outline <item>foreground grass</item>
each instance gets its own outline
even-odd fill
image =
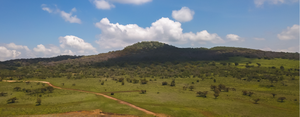
[[[78,92],[76,91],[72,91],[55,89],[53,93],[49,93],[42,95],[41,100],[42,98],[42,104],[36,107],[36,101],[37,97],[28,95],[20,91],[18,92],[13,90],[14,87],[18,86],[22,88],[26,88],[31,89],[31,85],[33,89],[41,87],[43,86],[32,82],[29,86],[24,83],[12,83],[0,82],[0,92],[6,92],[9,94],[4,97],[0,97],[0,116],[23,115],[37,115],[44,114],[61,113],[74,111],[89,110],[99,109],[105,112],[121,114],[127,114],[141,116],[147,116],[142,112],[123,104],[120,104],[116,101],[92,94]],[[18,99],[16,103],[7,104],[6,101],[12,97],[17,97]]]
[[[140,94],[139,92],[126,92],[116,93],[112,96],[157,113],[163,113],[168,115],[180,117],[187,116],[206,116],[210,115],[215,116],[219,115],[222,116],[250,116],[277,117],[284,116],[295,117],[299,115],[299,85],[298,80],[294,80],[286,81],[289,86],[283,86],[279,83],[274,83],[275,87],[267,88],[266,85],[270,85],[270,81],[263,80],[259,82],[250,81],[250,82],[228,77],[214,77],[218,80],[215,84],[212,79],[206,79],[202,81],[198,78],[176,78],[176,87],[166,86],[162,86],[160,82],[166,81],[170,83],[172,79],[157,79],[157,81],[149,81],[146,85],[139,84],[125,83],[125,85],[107,78],[104,85],[100,85],[99,79],[105,80],[102,78],[92,78],[72,80],[62,78],[46,79],[55,85],[60,86],[62,82],[66,83],[63,87],[106,93],[104,92],[130,91],[146,89],[148,93],[144,94]],[[221,92],[219,97],[216,100],[213,96],[214,92],[210,90],[210,85],[217,85],[221,83],[229,87],[233,87],[237,89],[237,91]],[[209,91],[207,98],[199,97],[196,96],[196,91]],[[182,87],[188,84],[196,87],[193,91],[183,90]],[[242,90],[254,91],[252,97],[242,95]],[[278,102],[277,97],[285,97],[288,99],[283,102]],[[255,105],[253,100],[258,98],[261,100]],[[271,93],[277,93],[276,99],[272,97]],[[76,84],[76,86],[72,86],[72,84]],[[297,102],[293,100],[297,98]],[[147,78],[153,80],[154,78]],[[195,81],[200,80],[199,83]],[[194,82],[194,84],[190,83]]]

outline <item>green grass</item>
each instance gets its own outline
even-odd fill
[[[29,86],[24,83],[12,83],[0,82],[0,92],[6,92],[9,94],[5,97],[0,97],[0,116],[17,115],[35,115],[42,114],[61,113],[74,111],[99,109],[105,112],[121,114],[127,114],[141,116],[146,115],[140,111],[123,104],[120,104],[116,101],[105,98],[102,96],[97,96],[93,94],[83,93],[75,91],[72,91],[55,89],[53,93],[49,93],[45,94],[41,97],[43,103],[39,106],[36,106],[36,96],[31,96],[26,94],[22,92],[13,91],[13,88],[17,86],[30,89],[32,85],[33,90],[35,88],[42,87],[42,85],[36,85],[36,83],[31,83]],[[6,101],[12,97],[17,97],[18,99],[16,103],[7,104]]]
[[[209,113],[213,115],[228,116],[262,116],[266,117],[289,116],[289,117],[298,116],[299,109],[299,101],[292,101],[299,98],[299,84],[297,80],[286,81],[290,85],[282,87],[280,83],[274,83],[275,87],[269,88],[263,87],[260,85],[270,85],[270,81],[262,80],[261,82],[245,81],[229,77],[216,77],[218,83],[213,83],[213,79],[206,79],[203,81],[197,78],[176,78],[176,86],[174,87],[160,85],[164,81],[171,82],[171,79],[157,79],[157,81],[149,81],[146,85],[138,84],[134,84],[125,82],[125,86],[120,83],[109,79],[105,83],[105,85],[100,85],[99,78],[92,78],[72,80],[62,78],[46,79],[55,85],[60,86],[63,81],[66,88],[70,88],[79,89],[97,92],[104,92],[104,88],[108,90],[106,92],[139,90],[146,89],[148,93],[144,94],[141,94],[137,92],[115,93],[114,97],[134,104],[141,107],[157,113],[163,113],[168,115],[181,117],[182,116],[200,116],[206,113]],[[221,92],[220,96],[216,99],[214,99],[213,93],[210,89],[211,84],[217,85],[221,83],[229,87],[233,87],[237,89],[237,91]],[[196,91],[209,91],[207,98],[200,97],[196,97]],[[187,84],[192,85],[191,82],[194,82],[195,91],[183,90],[182,87]],[[272,97],[271,93],[276,93],[278,98],[283,96],[288,99],[283,102],[277,102],[277,98]],[[242,95],[242,90],[253,91],[255,94],[251,97]],[[259,104],[253,104],[253,100],[258,98],[260,99]],[[74,82],[77,86],[71,86]],[[200,82],[196,82],[196,80],[200,80]]]
[[[236,62],[240,64],[238,65],[246,65],[246,63],[251,62],[253,63],[249,64],[250,65],[258,66],[257,65],[256,63],[260,63],[261,65],[261,67],[270,67],[275,66],[276,68],[280,68],[280,66],[284,66],[284,68],[299,68],[299,60],[293,60],[277,58],[268,60],[269,59],[261,59],[253,58],[237,57],[230,57],[229,59],[225,61],[220,61],[223,62],[229,62],[234,63]],[[234,65],[233,63],[232,65]]]
[[[156,113],[161,113],[176,117],[190,117],[213,116],[230,116],[238,117],[242,116],[259,117],[299,117],[299,78],[292,80],[288,77],[284,76],[284,80],[287,86],[282,86],[280,82],[273,83],[274,87],[267,87],[267,85],[271,85],[270,81],[264,79],[259,82],[255,81],[245,81],[230,77],[220,77],[216,76],[217,83],[213,83],[213,79],[206,79],[203,81],[198,78],[175,78],[176,86],[162,86],[163,80],[171,84],[172,79],[146,78],[149,82],[146,84],[133,84],[125,81],[125,85],[121,85],[121,82],[114,81],[110,78],[89,78],[81,79],[51,78],[43,80],[48,81],[57,86],[68,88],[84,90],[103,93],[108,92],[143,90],[147,90],[147,94],[141,94],[138,92],[129,92],[115,93],[112,97],[120,99],[146,109]],[[71,111],[99,109],[105,112],[136,115],[141,116],[145,116],[143,112],[139,111],[127,106],[105,98],[91,94],[82,93],[73,91],[55,90],[52,97],[43,97],[41,106],[35,106],[36,98],[32,97],[16,92],[12,92],[12,88],[21,83],[0,83],[0,91],[7,91],[14,94],[6,97],[0,97],[0,114],[5,115],[16,114],[14,115],[25,114],[58,113]],[[225,61],[219,61],[215,63],[220,66],[219,62],[237,62],[241,64],[237,68],[245,68],[244,66],[248,61],[253,63],[249,65],[257,66],[256,63],[260,63],[262,67],[270,67],[274,66],[278,68],[283,65],[286,69],[291,68],[299,68],[299,61],[295,60],[279,59],[270,59],[272,60],[235,57]],[[210,85],[218,85],[222,83],[228,87],[236,88],[236,91],[222,92],[216,100],[213,96],[214,92],[210,90]],[[8,98],[14,96],[22,98],[15,104],[7,104],[5,103]],[[206,98],[196,96],[196,91],[209,91]],[[192,91],[181,89],[185,85],[192,85],[196,88]],[[243,90],[255,92],[251,97],[242,95]],[[277,97],[285,97],[288,99],[283,102],[278,102]],[[260,99],[259,103],[255,105],[253,99]],[[106,80],[103,86],[99,80]],[[275,98],[272,97],[271,93],[277,93]],[[21,87],[27,87],[24,82]],[[31,80],[41,80],[39,79],[28,79]],[[40,87],[34,84],[33,87]],[[71,85],[76,83],[76,87]],[[65,83],[63,87],[61,83]],[[156,79],[157,81],[150,81]],[[195,81],[200,80],[200,82]]]

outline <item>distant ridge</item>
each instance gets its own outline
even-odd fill
[[[278,58],[299,60],[299,53],[295,53],[275,52],[258,50],[245,48],[233,47],[227,47],[219,46],[208,49],[209,48],[179,48],[174,46],[159,42],[155,41],[145,41],[143,42],[139,42],[132,45],[127,46],[122,50],[113,51],[106,53],[102,53],[97,55],[81,56],[61,56],[50,58],[21,59],[11,60],[3,62],[0,62],[0,68],[8,68],[8,66],[16,66],[32,64],[40,64],[53,66],[59,64],[79,64],[90,65],[99,63],[104,62],[120,62],[133,61],[137,62],[142,61],[186,61],[211,60],[215,61],[228,59],[230,57],[234,57],[259,58],[269,59]]]

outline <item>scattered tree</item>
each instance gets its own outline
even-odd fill
[[[194,86],[189,86],[190,91],[192,91],[194,88]]]
[[[15,97],[9,99],[8,98],[7,103],[15,103],[15,100],[19,100]]]
[[[284,97],[279,97],[278,100],[281,100],[279,101],[283,102],[283,100],[287,99]]]
[[[37,98],[37,102],[36,100],[37,106],[40,105],[41,105],[41,98]]]
[[[255,101],[255,104],[259,104],[257,102],[261,99],[258,98],[253,100]]]
[[[214,95],[215,99],[219,96],[219,93],[215,93]]]

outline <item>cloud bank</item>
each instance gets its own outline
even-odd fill
[[[190,32],[186,33],[182,33],[181,23],[179,22],[174,21],[167,18],[162,17],[162,18],[152,23],[153,24],[149,27],[144,28],[140,27],[136,24],[130,24],[124,25],[117,23],[110,23],[110,21],[106,18],[104,18],[100,21],[94,25],[100,29],[101,29],[101,34],[99,36],[99,40],[95,41],[100,45],[101,48],[113,48],[124,47],[130,44],[134,43],[138,41],[150,41],[152,40],[164,42],[169,43],[167,42],[174,43],[185,43],[189,41],[199,43],[207,42],[216,43],[223,43],[224,41],[223,39],[216,34],[211,34],[209,33],[205,30],[195,33]]]
[[[272,4],[278,4],[291,3],[295,3],[299,1],[297,0],[254,0],[254,2],[257,8],[258,7],[262,7],[265,3]]]

